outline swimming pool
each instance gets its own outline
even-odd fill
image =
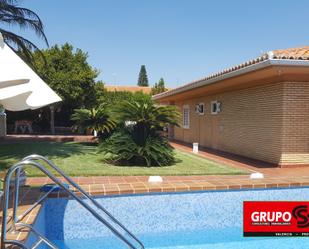
[[[226,191],[216,191],[162,194],[133,195],[106,197],[101,197],[97,200],[118,219],[143,242],[146,248],[159,249],[228,249],[235,248],[240,249],[244,248],[249,249],[265,248],[280,249],[309,249],[309,238],[281,238],[277,237],[253,238],[243,237],[243,200],[309,200],[309,188],[292,188],[288,189],[281,189]],[[34,226],[42,232],[61,249],[119,249],[127,247],[123,244],[104,227],[74,200],[60,199],[48,199],[44,204]],[[30,235],[28,242],[30,244],[33,239]]]

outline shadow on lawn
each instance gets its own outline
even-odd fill
[[[112,160],[101,159],[102,163],[106,163],[109,167],[132,167],[149,168],[167,168],[173,166],[175,166],[175,164],[183,162],[183,160],[179,158],[175,158],[175,160],[168,165],[160,166],[150,166],[139,164],[130,163],[120,162],[116,162]]]
[[[51,158],[56,156],[57,157],[64,157],[62,158],[68,157],[74,154],[83,154],[92,153],[96,150],[93,144],[83,143],[74,143],[66,142],[68,143],[52,142],[23,142],[21,143],[13,143],[0,145],[0,171],[1,171],[9,167],[26,156],[33,154],[37,154]]]

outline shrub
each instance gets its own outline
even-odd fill
[[[178,125],[179,113],[174,106],[164,106],[155,104],[148,95],[141,95],[129,100],[122,101],[119,105],[115,106],[113,111],[113,115],[118,125],[118,131],[116,132],[102,144],[102,150],[105,154],[105,159],[110,162],[117,164],[149,166],[164,166],[172,164],[174,161],[174,156],[173,149],[169,144],[167,139],[161,136],[161,131],[169,124]]]
[[[150,166],[166,166],[172,164],[174,161],[174,155],[173,148],[169,144],[166,138],[158,136],[149,136],[146,140],[144,145],[140,145],[135,142],[132,136],[129,132],[119,131],[113,133],[110,137],[101,144],[101,149],[105,155],[105,160],[111,163],[118,165],[125,165]]]
[[[96,99],[98,100],[98,104],[107,103],[111,106],[115,106],[124,101],[133,101],[137,100],[138,101],[143,99],[144,100],[151,100],[151,96],[142,92],[134,92],[136,93],[125,91],[108,91],[103,87],[97,84],[96,85],[97,91],[97,95]]]
[[[178,125],[178,122],[180,114],[179,113],[174,106],[157,105],[150,99],[145,98],[142,98],[131,101],[124,101],[114,108],[114,114],[116,121],[120,124],[125,124],[126,122],[130,122],[135,125],[131,125],[131,134],[135,142],[139,145],[143,146],[146,142],[149,136],[158,136],[158,133],[163,130],[166,126],[170,124],[174,125]]]
[[[109,110],[106,105],[101,105],[97,108],[87,109],[74,109],[75,113],[72,115],[71,120],[75,122],[74,128],[79,129],[90,130],[92,133],[94,130],[98,132],[99,136],[105,133],[111,133],[111,131],[115,128],[116,124],[112,118],[110,117]]]

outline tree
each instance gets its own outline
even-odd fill
[[[91,67],[87,62],[88,54],[79,49],[74,50],[72,45],[67,43],[60,47],[57,44],[49,49],[42,50],[45,60],[45,62],[38,52],[33,52],[34,63],[35,69],[39,76],[62,98],[61,109],[56,112],[56,121],[57,125],[66,126],[70,126],[72,123],[69,117],[73,114],[74,109],[87,108],[93,108],[96,104],[96,84],[95,79],[98,75],[99,72]]]
[[[163,78],[160,78],[159,82],[154,85],[151,90],[151,94],[153,95],[161,93],[167,91],[167,88],[165,88],[165,83]]]
[[[94,106],[98,106],[104,103],[110,103],[105,100],[108,93],[108,92],[105,87],[105,85],[103,81],[99,81],[94,84],[95,93],[95,102]]]
[[[146,70],[145,65],[142,65],[139,73],[138,84],[136,85],[141,86],[149,86],[148,82],[148,78]]]
[[[40,37],[44,40],[47,45],[48,45],[47,39],[44,33],[44,30],[42,22],[37,14],[29,9],[17,6],[18,0],[0,0],[0,22],[5,26],[9,27],[16,26],[22,29],[26,28],[32,30]],[[3,38],[6,43],[15,51],[20,50],[23,54],[29,63],[32,61],[32,55],[31,51],[34,50],[40,51],[37,46],[27,39],[12,32],[4,28],[0,27],[0,33],[2,33]]]

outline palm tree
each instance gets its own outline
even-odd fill
[[[116,124],[111,118],[109,112],[109,111],[106,105],[102,105],[97,108],[87,109],[74,109],[75,113],[72,115],[71,120],[76,122],[74,127],[78,129],[84,129],[89,130],[92,132],[96,131],[97,132],[102,134],[105,133],[109,133],[115,128]]]
[[[25,29],[27,28],[34,31],[38,36],[44,40],[47,45],[48,45],[47,39],[44,33],[43,25],[41,20],[37,14],[29,9],[17,6],[19,0],[0,0],[0,23],[4,26],[10,27],[11,26],[17,26],[21,29]],[[37,46],[27,39],[12,32],[7,30],[0,26],[0,32],[2,35],[4,40],[12,49],[16,51],[20,50],[29,62],[32,60],[31,50],[39,50]]]
[[[156,105],[152,100],[145,99],[141,99],[130,101],[124,101],[117,106],[114,111],[115,113],[115,117],[118,123],[128,123],[132,125],[132,134],[134,139],[136,143],[140,145],[144,145],[148,137],[157,135],[161,131],[169,124],[178,126],[180,115],[175,106],[161,105]]]

